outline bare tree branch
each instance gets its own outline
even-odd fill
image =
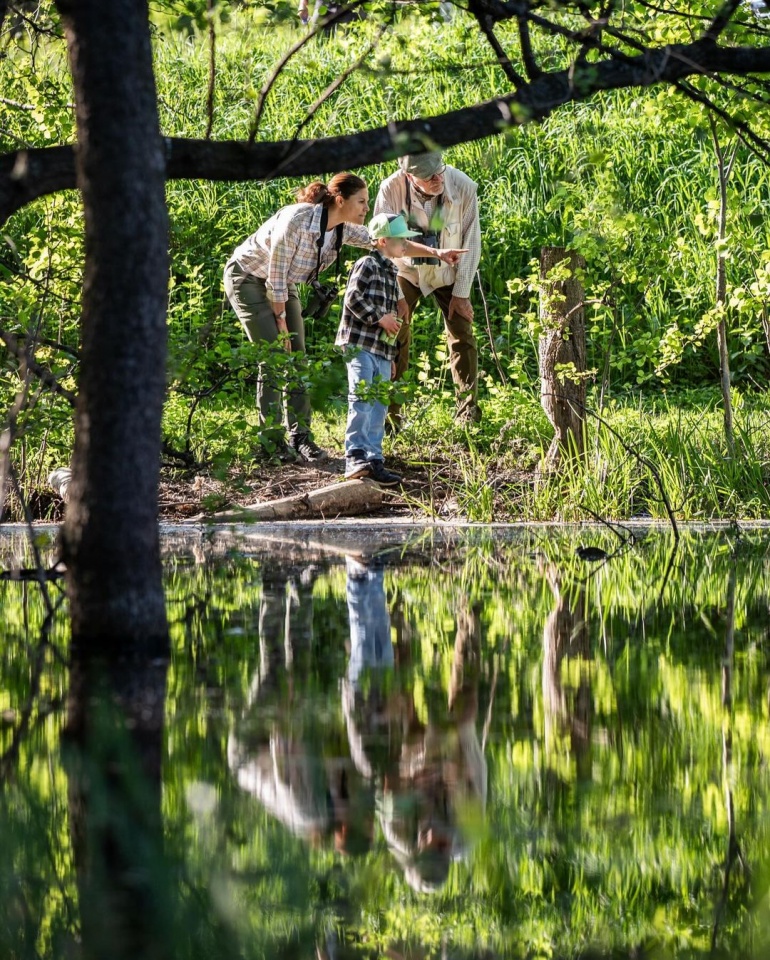
[[[209,70],[207,100],[207,115],[208,117],[205,135],[205,139],[209,140],[212,132],[214,116],[214,105],[216,70],[216,35],[214,21],[213,0],[207,0],[208,26],[209,50]]]
[[[469,9],[477,21],[480,29],[490,45],[496,56],[498,63],[508,79],[517,91],[526,83],[515,69],[495,34],[489,18],[475,0],[470,0]]]
[[[536,60],[531,40],[529,29],[529,24],[526,18],[520,17],[518,21],[520,45],[523,61],[528,79],[532,81],[536,80],[541,76],[542,72]]]
[[[22,362],[27,370],[41,381],[44,385],[63,398],[74,408],[76,400],[75,394],[61,385],[51,371],[33,359],[29,342],[21,342],[10,332],[0,329],[0,340],[5,344],[7,349]]]
[[[344,16],[352,9],[361,5],[366,0],[354,0],[354,2],[343,6],[335,13],[325,18],[323,24],[319,24],[293,44],[280,60],[261,89],[254,120],[249,133],[248,144],[253,145],[256,137],[269,93],[290,60],[311,40],[319,34],[323,27],[332,24]]]
[[[716,40],[724,30],[742,2],[742,0],[726,0],[721,9],[705,32],[704,37],[712,40]]]
[[[367,47],[357,60],[332,81],[308,109],[305,116],[296,128],[292,143],[296,142],[302,130],[320,108],[342,85],[348,77],[360,67],[374,50],[385,32],[390,27],[392,20],[382,25],[373,41]]]
[[[428,118],[396,122],[377,128],[335,137],[256,144],[242,141],[212,141],[176,138],[166,140],[167,178],[224,181],[264,180],[273,177],[279,167],[283,176],[302,176],[362,167],[426,149],[434,143],[444,148],[498,134],[509,128],[546,117],[565,103],[585,101],[596,92],[678,82],[690,76],[731,75],[747,76],[756,73],[770,73],[770,47],[726,47],[705,38],[686,44],[674,44],[630,56],[586,64],[577,83],[572,68],[543,74],[512,94]],[[57,191],[76,188],[73,146],[58,147],[20,150],[0,156],[0,223],[31,200]]]

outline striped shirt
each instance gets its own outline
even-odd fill
[[[360,348],[385,359],[394,360],[397,354],[397,344],[388,342],[386,332],[378,325],[381,318],[388,313],[396,314],[400,292],[397,281],[397,269],[394,263],[382,255],[377,248],[355,262],[349,278],[345,294],[340,325],[337,333],[335,345],[345,347],[350,346]]]
[[[298,203],[284,207],[263,224],[256,232],[236,248],[229,263],[236,262],[244,272],[265,280],[268,298],[274,302],[285,302],[288,297],[288,283],[306,282],[314,276],[318,260],[318,243],[323,204]],[[366,226],[347,223],[343,224],[343,243],[371,249],[371,243]],[[321,271],[336,260],[336,229],[327,230],[321,252]]]

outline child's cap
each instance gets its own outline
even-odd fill
[[[421,235],[416,231],[409,230],[403,213],[398,215],[382,213],[373,217],[368,226],[369,237],[373,240],[384,238],[390,238],[405,239]]]

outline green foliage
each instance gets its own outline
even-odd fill
[[[480,273],[489,318],[476,303],[483,399],[494,423],[496,408],[506,409],[506,422],[538,421],[521,436],[527,454],[518,466],[529,467],[548,436],[529,399],[536,383],[540,285],[533,264],[542,245],[566,245],[584,254],[589,369],[618,397],[627,389],[694,386],[716,381],[714,289],[716,165],[704,110],[667,88],[609,93],[558,111],[541,124],[523,126],[491,140],[448,150],[446,158],[478,180],[484,244]],[[218,467],[246,456],[260,441],[252,403],[260,358],[280,378],[285,358],[247,343],[223,295],[222,268],[235,246],[280,206],[291,201],[296,183],[279,177],[259,184],[168,183],[172,261],[169,301],[169,394],[164,427],[168,447],[203,464]],[[376,28],[375,7],[369,20],[307,44],[288,64],[265,103],[258,139],[335,135],[380,125],[387,120],[450,110],[503,91],[508,85],[473,24],[463,13],[451,24],[404,15],[381,40],[376,50],[304,124],[307,106],[364,51]],[[83,252],[81,215],[77,195],[61,194],[27,207],[7,223],[0,252],[0,315],[10,332],[43,337],[36,356],[69,388],[76,387]],[[727,316],[734,384],[746,394],[768,376],[767,346],[770,250],[765,210],[770,185],[767,169],[741,146],[729,185]],[[296,22],[280,23],[290,6],[216,2],[211,12],[217,43],[213,138],[245,138],[262,89],[280,53],[300,37]],[[34,70],[26,33],[9,38],[0,70],[8,105],[0,140],[3,149],[73,141],[72,90],[62,42],[45,35],[34,38]],[[201,0],[154,3],[156,78],[164,134],[200,137],[207,124],[209,6]],[[27,447],[18,467],[25,490],[40,489],[40,478],[66,458],[71,447],[70,410],[62,398],[43,392],[19,425]],[[325,320],[308,323],[309,354],[288,376],[308,386],[314,403],[333,435],[339,435],[345,395],[344,366],[332,347],[340,305]],[[430,404],[446,388],[446,357],[439,311],[429,302],[420,307],[414,329],[415,370],[400,392]],[[568,63],[568,49],[560,38],[535,37],[538,54],[551,69]],[[8,407],[20,386],[17,363],[5,355],[0,400]],[[681,37],[681,26],[663,16],[656,18],[655,39]],[[490,516],[488,496],[468,491],[474,516]],[[393,164],[366,169],[371,195]],[[513,45],[510,25],[500,25],[501,41]],[[500,385],[493,347],[509,384]],[[762,450],[756,450],[755,476],[762,474]],[[469,476],[482,465],[479,459],[465,463]],[[751,111],[749,98],[733,108]]]

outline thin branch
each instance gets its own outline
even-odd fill
[[[531,40],[529,29],[529,21],[524,17],[519,17],[518,22],[520,46],[523,61],[528,79],[532,81],[536,80],[542,75],[542,71],[536,60]]]
[[[298,125],[292,139],[292,144],[296,142],[300,133],[322,105],[335,93],[351,74],[356,71],[376,48],[384,33],[390,28],[392,20],[382,25],[376,36],[357,60],[344,71],[325,89],[308,109],[304,118]]]
[[[611,426],[602,416],[592,409],[574,398],[566,400],[571,407],[577,407],[583,412],[593,417],[617,439],[623,448],[651,472],[659,491],[661,501],[664,505],[672,530],[675,540],[679,541],[679,531],[674,512],[657,468],[653,462],[622,437],[620,433]]]
[[[720,11],[713,20],[703,36],[715,42],[725,29],[743,0],[726,0]]]
[[[676,86],[687,98],[706,107],[710,111],[721,119],[729,128],[734,130],[736,135],[747,148],[764,163],[768,163],[770,156],[770,142],[760,137],[752,131],[744,121],[737,120],[724,110],[716,105],[710,98],[686,81],[678,81]]]
[[[209,49],[209,69],[207,103],[207,112],[208,120],[204,139],[209,140],[212,132],[214,117],[214,105],[216,70],[216,37],[214,19],[213,0],[207,0],[208,27]]]
[[[24,344],[20,343],[18,338],[13,334],[0,328],[0,338],[5,344],[9,352],[22,362],[27,370],[41,381],[44,385],[63,398],[74,408],[76,397],[74,393],[61,385],[53,373],[33,359],[30,340],[26,338]]]
[[[469,8],[476,20],[481,31],[495,54],[497,61],[507,78],[517,90],[525,85],[525,81],[516,71],[494,32],[490,19],[483,11],[475,0],[471,0]]]
[[[258,131],[269,93],[290,60],[311,40],[319,34],[322,30],[348,14],[350,10],[362,5],[365,0],[354,0],[353,3],[342,6],[336,13],[324,18],[323,23],[318,24],[310,31],[293,44],[280,60],[261,89],[254,120],[249,133],[248,142],[249,147],[253,145]]]

